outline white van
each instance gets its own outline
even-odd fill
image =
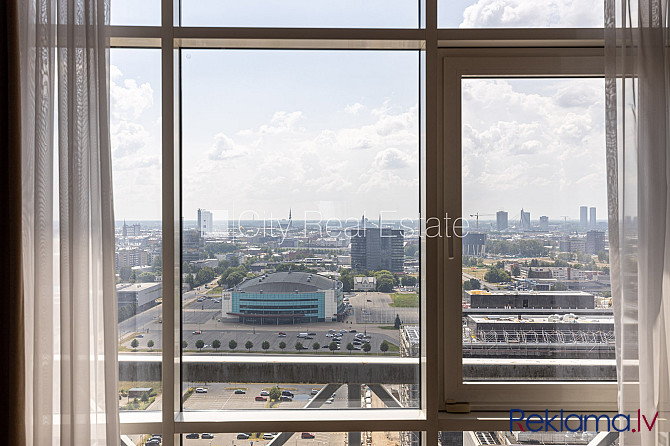
[[[306,338],[308,335],[308,333],[300,333],[296,336],[299,338]]]

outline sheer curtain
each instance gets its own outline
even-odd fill
[[[620,4],[612,0],[605,0],[607,115],[607,144],[610,254],[615,321],[620,413],[637,414],[638,407],[650,422],[656,412],[667,417],[670,394],[669,362],[670,358],[670,201],[670,57],[668,51],[668,0],[622,0]],[[657,426],[650,432],[643,424],[642,433],[623,435],[623,443],[649,445],[668,444],[668,434]]]
[[[116,299],[114,281],[114,234],[110,145],[108,122],[108,45],[109,0],[25,0],[20,3],[19,24],[21,64],[22,176],[22,230],[24,289],[26,376],[26,436],[28,445],[110,445],[119,443],[117,375]]]

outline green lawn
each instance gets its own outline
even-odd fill
[[[419,307],[419,297],[417,293],[397,293],[397,292],[391,295],[393,302],[390,306],[393,307]]]
[[[206,295],[221,295],[222,293],[222,288],[221,286],[217,286],[217,287],[211,289],[207,291]]]

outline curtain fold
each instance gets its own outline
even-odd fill
[[[114,282],[114,232],[109,122],[109,69],[108,58],[109,0],[29,0],[21,3],[20,16],[22,131],[22,231],[26,372],[26,436],[28,445],[92,445],[119,444],[116,297]]]
[[[668,52],[668,0],[623,0],[618,4],[613,0],[605,0],[607,142],[610,256],[615,319],[619,409],[621,413],[637,414],[638,409],[651,420],[656,412],[667,417],[670,400],[669,366],[670,362],[670,182],[670,56]],[[668,445],[668,434],[657,427],[652,430],[624,434],[621,440],[624,444]]]

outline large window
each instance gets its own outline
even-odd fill
[[[539,15],[523,1],[493,2],[289,2],[176,2],[142,2],[134,13],[126,0],[112,1],[112,103],[118,288],[129,308],[119,308],[120,401],[122,432],[135,442],[160,433],[162,444],[195,444],[199,441],[302,443],[434,444],[439,431],[505,430],[509,408],[603,410],[615,409],[614,361],[609,304],[603,122],[602,41],[599,17],[573,15],[583,2],[554,1]]]

